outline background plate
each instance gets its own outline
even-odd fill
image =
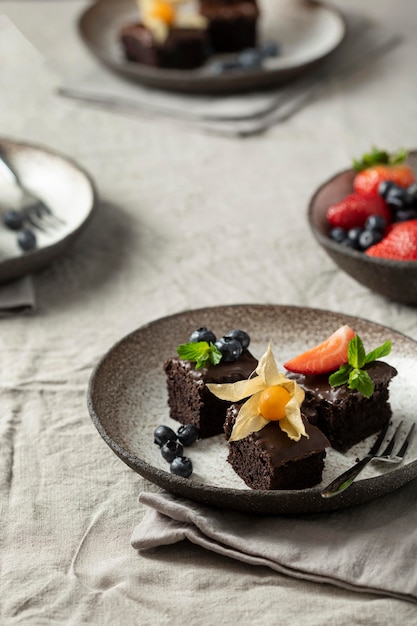
[[[16,233],[0,225],[0,284],[40,270],[46,266],[65,251],[79,235],[85,227],[96,205],[96,192],[91,178],[75,163],[69,159],[48,149],[0,138],[0,149],[18,175],[22,183],[48,205],[56,215],[66,223],[45,233],[35,229],[38,242],[38,246],[35,250],[23,253],[16,243]],[[0,213],[2,209],[2,189],[0,183]]]
[[[209,65],[193,70],[168,70],[150,67],[125,60],[118,38],[119,28],[128,23],[138,21],[138,10],[134,0],[100,0],[84,11],[79,20],[79,30],[81,38],[93,54],[110,69],[125,77],[143,84],[162,89],[194,93],[222,93],[254,89],[278,84],[294,78],[325,58],[339,46],[345,36],[345,22],[337,10],[319,3],[306,0],[267,0],[261,4],[262,15],[259,24],[259,41],[278,41],[282,49],[282,54],[275,59],[271,59],[268,68],[244,73],[230,73],[218,76],[210,74]]]
[[[175,354],[177,345],[184,342],[195,328],[206,325],[219,336],[236,327],[246,330],[252,338],[250,351],[259,359],[272,338],[274,355],[280,370],[287,359],[322,341],[341,325],[347,323],[361,336],[368,352],[390,338],[394,346],[388,361],[400,372],[390,385],[394,424],[404,419],[404,432],[416,416],[417,393],[415,378],[417,374],[417,343],[405,336],[383,326],[358,318],[332,312],[300,307],[265,305],[234,305],[185,312],[158,320],[133,332],[115,345],[96,367],[90,379],[87,402],[91,417],[100,434],[117,456],[135,471],[159,486],[175,494],[222,508],[269,514],[294,514],[327,511],[362,503],[391,492],[417,476],[417,437],[412,445],[403,464],[395,468],[373,464],[368,465],[357,482],[340,496],[329,499],[322,499],[318,488],[293,491],[265,491],[249,489],[226,462],[227,446],[223,435],[200,441],[185,451],[194,463],[194,472],[189,480],[170,474],[168,464],[163,460],[158,447],[153,442],[153,431],[159,424],[168,424],[175,430],[180,425],[169,418],[165,378],[162,368],[163,360]],[[366,452],[375,437],[371,437],[344,454],[328,449],[322,487],[352,464]]]

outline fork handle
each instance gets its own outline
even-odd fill
[[[374,455],[367,455],[357,463],[339,476],[326,487],[321,493],[322,497],[327,498],[337,495],[349,487],[358,475],[364,468],[374,457]]]

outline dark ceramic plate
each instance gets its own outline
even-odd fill
[[[83,41],[97,59],[110,69],[127,78],[142,84],[161,89],[193,93],[224,93],[255,89],[275,85],[292,79],[321,61],[336,49],[343,40],[345,33],[345,22],[336,9],[314,1],[302,0],[270,0],[263,4],[259,28],[259,37],[261,41],[278,41],[282,49],[282,54],[278,57],[270,60],[266,69],[240,73],[230,73],[218,76],[211,73],[210,63],[196,70],[164,70],[126,61],[123,55],[118,39],[120,28],[124,25],[138,20],[138,10],[134,0],[99,0],[83,13],[79,21],[79,32]]]
[[[80,168],[76,163],[64,156],[45,148],[0,138],[0,150],[17,174],[25,187],[43,200],[62,221],[57,227],[43,231],[35,229],[38,244],[36,249],[29,252],[22,252],[16,242],[16,233],[0,225],[0,284],[40,270],[51,263],[54,259],[65,252],[86,226],[91,216],[96,203],[96,194],[93,182],[87,173]],[[13,205],[15,196],[7,178],[0,176],[0,212]]]
[[[222,508],[269,514],[292,514],[327,511],[362,503],[391,492],[417,476],[417,437],[409,451],[406,461],[396,468],[370,464],[354,485],[339,496],[329,499],[322,499],[319,488],[293,491],[262,491],[249,489],[233,471],[227,461],[227,446],[223,436],[198,441],[186,451],[195,465],[191,478],[186,479],[170,474],[168,464],[162,459],[159,449],[153,442],[153,431],[157,425],[166,424],[176,430],[179,424],[168,417],[166,386],[162,366],[163,360],[175,354],[177,345],[184,342],[195,328],[206,325],[219,336],[236,326],[246,330],[252,338],[251,350],[258,359],[272,338],[275,358],[281,370],[284,360],[323,340],[341,325],[347,323],[362,337],[366,348],[370,350],[390,338],[394,347],[388,361],[400,371],[391,384],[391,401],[395,423],[404,420],[404,430],[415,419],[417,399],[415,380],[417,372],[417,343],[393,330],[365,320],[327,311],[299,307],[264,305],[236,305],[189,311],[158,320],[135,331],[120,341],[105,355],[92,374],[88,391],[88,406],[91,417],[101,436],[119,458],[136,472],[168,491],[193,500]],[[322,486],[353,464],[357,458],[365,453],[373,440],[372,436],[343,455],[332,450],[328,451]]]
[[[311,230],[318,242],[337,265],[353,278],[373,291],[391,300],[410,305],[417,305],[417,261],[395,261],[370,257],[361,252],[340,245],[330,239],[328,235],[328,227],[326,217],[328,207],[338,202],[353,191],[353,181],[355,174],[353,170],[349,169],[337,174],[320,186],[311,199],[308,209],[308,219]],[[410,151],[407,159],[417,178],[417,151]]]

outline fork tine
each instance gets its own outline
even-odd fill
[[[399,462],[404,456],[406,452],[414,431],[415,424],[413,424],[398,454],[393,457],[392,451],[402,423],[401,421],[397,427],[392,437],[388,443],[385,449],[382,453],[378,454],[379,447],[381,446],[389,426],[388,422],[367,454],[354,465],[340,475],[321,491],[321,496],[327,498],[335,496],[342,492],[349,487],[367,464],[372,461],[382,461]]]
[[[382,452],[376,456],[387,456],[391,455],[392,452],[397,439],[403,422],[401,420],[394,433],[383,452]]]
[[[45,226],[42,220],[36,219],[32,216],[32,215],[28,214],[25,217],[25,221],[29,222],[32,226],[43,232],[48,232],[48,230]]]
[[[415,423],[413,423],[408,433],[406,438],[396,456],[400,457],[404,457],[409,445],[411,442],[413,438],[415,426]]]
[[[55,215],[49,207],[40,201],[32,204],[28,206],[23,210],[23,214],[26,221],[36,228],[44,232],[48,232],[48,229],[57,227],[65,224],[65,221]]]

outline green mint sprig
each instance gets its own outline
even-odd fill
[[[195,369],[198,370],[211,364],[216,365],[222,360],[222,354],[212,342],[200,341],[202,342],[191,342],[179,345],[177,349],[177,353],[182,359],[194,362],[196,363]]]
[[[396,153],[390,154],[386,151],[373,147],[370,153],[364,154],[361,159],[353,159],[353,169],[357,172],[379,164],[388,165],[395,165],[403,162],[407,157],[407,151],[403,148],[399,149]]]
[[[344,384],[348,384],[349,388],[358,390],[364,396],[367,398],[371,397],[374,391],[374,385],[371,378],[364,368],[366,364],[388,355],[391,350],[391,341],[387,341],[366,355],[362,340],[356,334],[350,341],[348,345],[348,363],[341,366],[339,370],[330,375],[328,383],[332,386],[340,386]]]

